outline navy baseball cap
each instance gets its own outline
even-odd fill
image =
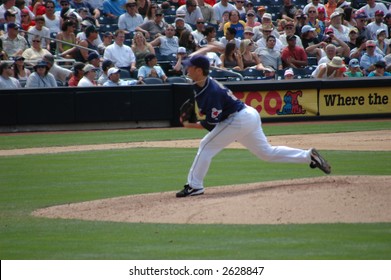
[[[210,67],[209,61],[207,57],[202,55],[196,55],[185,61],[184,60],[183,64],[188,67],[193,66],[198,67],[196,68],[201,68],[209,70],[209,65]]]
[[[90,61],[94,59],[99,59],[100,57],[96,52],[92,52],[88,55],[88,59],[86,60]]]

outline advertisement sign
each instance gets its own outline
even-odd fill
[[[380,87],[378,88],[367,88],[321,89],[319,96],[319,112],[321,116],[344,115],[367,114],[391,113],[391,93],[389,87]]]
[[[262,117],[293,117],[316,116],[318,111],[317,104],[317,89],[306,89],[304,90],[292,90],[258,91],[247,91],[241,92],[235,91],[234,95],[248,105],[256,109]]]

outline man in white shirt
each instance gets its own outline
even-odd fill
[[[104,54],[104,60],[111,60],[117,68],[123,68],[131,72],[136,71],[136,59],[134,53],[130,47],[124,44],[125,38],[125,30],[116,30],[114,37],[114,43],[106,48]]]
[[[32,45],[32,41],[35,36],[33,35],[37,35],[41,37],[41,46],[43,49],[50,50],[50,32],[49,28],[45,27],[45,20],[43,16],[36,16],[35,20],[36,24],[35,26],[31,26],[28,30],[28,40],[30,44],[31,45]]]
[[[135,28],[140,25],[143,24],[144,20],[142,16],[138,13],[137,5],[135,0],[128,0],[124,8],[127,12],[121,15],[118,20],[118,25],[119,29],[126,30],[130,32],[136,31],[135,30]]]
[[[377,2],[376,4],[375,0],[367,0],[367,4],[358,10],[358,12],[364,11],[366,15],[367,15],[369,19],[374,20],[376,11],[380,10],[383,11],[383,14],[387,14],[388,10],[384,3]]]
[[[229,3],[228,4],[228,0],[222,0],[214,5],[213,4],[213,9],[215,14],[215,18],[217,23],[218,24],[222,22],[223,13],[226,11],[231,12],[229,11],[236,10],[235,6]]]
[[[120,79],[120,69],[113,67],[108,70],[108,80],[102,85],[105,86],[125,86],[136,85],[138,81],[134,80],[127,80],[125,81]]]
[[[82,79],[79,82],[77,86],[80,87],[92,87],[97,85],[94,79],[95,79],[96,75],[94,66],[90,64],[86,64],[83,69],[84,75]]]
[[[179,14],[185,14],[185,15],[184,19],[186,23],[194,25],[196,24],[198,18],[203,18],[203,15],[200,9],[197,5],[197,4],[196,0],[186,0],[186,4],[179,7],[176,13]]]
[[[384,14],[382,10],[379,10],[375,12],[375,20],[368,24],[367,27],[367,39],[372,40],[377,40],[377,33],[376,35],[377,30],[384,29],[386,33],[386,38],[390,37],[389,36],[388,29],[387,25],[383,23]]]
[[[19,24],[20,24],[21,20],[21,13],[20,9],[15,6],[15,0],[4,0],[2,5],[0,5],[0,23],[1,23],[5,22],[5,18],[4,15],[7,10],[11,10],[15,12],[16,12],[16,23]]]

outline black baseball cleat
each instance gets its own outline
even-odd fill
[[[313,168],[317,168],[321,169],[324,173],[329,174],[331,173],[331,167],[327,162],[319,153],[315,148],[312,148],[311,151],[311,160],[310,167]]]
[[[189,186],[191,185],[187,184],[184,187],[184,189],[176,193],[176,197],[182,197],[193,196],[200,195],[204,194],[204,189],[195,189]]]

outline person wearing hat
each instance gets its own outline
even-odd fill
[[[256,16],[256,14],[254,10],[248,10],[246,14],[245,21],[246,25],[246,29],[248,27],[254,28],[253,27],[261,25],[261,24],[258,20]]]
[[[55,62],[54,57],[52,54],[47,54],[43,56],[43,62],[44,60],[47,64],[49,69],[49,73],[50,73],[56,78],[54,79],[61,81],[64,85],[66,82],[66,81],[70,79],[73,74],[72,71],[66,68],[60,66]]]
[[[381,29],[383,29],[384,30],[386,34],[386,38],[388,38],[389,34],[388,33],[388,29],[386,24],[384,24],[384,12],[380,10],[379,10],[375,12],[375,20],[368,24],[367,27],[367,38],[371,40],[377,40],[377,31]]]
[[[301,29],[301,38],[303,47],[308,55],[311,56],[322,57],[322,51],[321,49],[325,47],[328,44],[324,42],[321,42],[318,38],[314,28],[309,25],[303,25]],[[327,33],[327,29],[326,27],[326,31]]]
[[[16,17],[15,23],[20,24],[21,20],[21,12],[19,8],[15,6],[15,0],[3,0],[2,3],[2,5],[0,5],[0,23],[4,23],[5,21],[5,15],[6,11],[10,10],[15,13],[15,17]]]
[[[58,86],[55,77],[50,73],[49,72],[49,68],[46,62],[42,60],[41,60],[33,67],[34,71],[28,78],[25,87],[28,88],[47,88],[56,87]]]
[[[326,4],[324,5],[326,12],[326,13],[328,17],[325,18],[329,20],[331,19],[331,15],[334,13],[337,8],[337,0],[328,0]]]
[[[286,38],[288,45],[282,49],[281,56],[284,68],[288,67],[293,68],[302,68],[308,65],[307,55],[304,49],[305,48],[300,47],[296,45],[296,39],[295,35],[290,35],[292,36],[287,36]]]
[[[0,31],[7,31],[7,28],[8,24],[12,23],[16,23],[16,11],[9,9],[4,14],[4,22],[2,23],[0,23]]]
[[[349,41],[345,43],[348,45],[348,46],[350,50],[356,48],[357,41],[358,35],[359,37],[359,32],[357,28],[355,27],[354,27],[350,29],[349,34]]]
[[[7,31],[6,33],[0,36],[0,39],[2,42],[3,51],[5,52],[6,56],[10,57],[19,56],[28,48],[28,44],[25,38],[21,35],[19,35],[19,27],[14,23],[10,23],[8,26]]]
[[[273,162],[286,162],[307,164],[312,167],[317,167],[327,174],[331,173],[331,167],[321,156],[315,149],[302,150],[283,146],[272,146],[267,140],[262,128],[262,123],[259,112],[252,107],[245,104],[233,95],[229,89],[209,76],[210,67],[208,58],[203,55],[194,55],[183,64],[187,67],[188,76],[193,80],[195,95],[195,100],[200,115],[205,116],[205,119],[194,123],[184,119],[180,115],[180,121],[185,128],[206,129],[209,131],[200,142],[200,146],[188,173],[187,181],[182,190],[176,193],[177,198],[201,195],[205,192],[204,179],[208,172],[209,167],[213,158],[228,145],[236,141],[242,144],[260,159]]]
[[[289,68],[285,70],[284,75],[284,79],[286,80],[290,80],[294,79],[294,73],[292,69],[290,68]]]
[[[142,16],[138,13],[137,4],[135,0],[127,0],[126,5],[125,3],[124,8],[127,12],[121,15],[120,14],[118,21],[118,25],[119,29],[125,30],[129,32],[134,32],[137,26],[143,24],[144,20]]]
[[[193,30],[189,24],[185,22],[184,17],[182,17],[180,16],[175,18],[174,23],[173,25],[175,29],[175,33],[174,35],[179,38],[180,38],[182,34],[184,31],[188,31],[190,34]]]
[[[38,35],[36,35],[32,38],[31,43],[31,47],[26,49],[22,54],[23,57],[27,60],[42,60],[45,54],[50,54],[50,52],[46,49],[42,48],[41,40],[42,40],[40,36]]]
[[[116,19],[125,12],[123,8],[123,6],[126,2],[126,0],[104,0],[102,6],[102,8],[103,14],[109,18],[114,19]]]
[[[102,43],[98,45],[98,48],[99,54],[103,56],[104,52],[107,47],[113,43],[113,34],[109,31],[108,31],[104,33],[102,37],[103,39]]]
[[[384,3],[376,1],[377,0],[366,0],[367,4],[361,7],[358,11],[359,12],[363,12],[367,15],[368,19],[372,21],[373,20],[375,19],[375,15],[376,11],[382,11],[385,15],[388,11],[388,10]]]
[[[91,52],[88,56],[88,63],[94,66],[96,70],[95,69],[96,75],[95,80],[99,80],[98,79],[102,73],[101,64],[101,59],[100,55],[96,52]]]
[[[21,10],[21,28],[27,32],[30,27],[35,25],[35,21],[32,19],[35,18],[35,15],[33,14],[34,17],[32,17],[30,13],[32,13],[29,9],[26,8],[22,9]]]
[[[102,85],[105,86],[128,86],[135,85],[138,83],[137,80],[121,80],[120,77],[120,69],[113,67],[109,69],[107,74],[108,76],[108,80]]]
[[[360,65],[358,59],[354,58],[350,60],[349,63],[348,71],[344,73],[344,76],[349,77],[363,77],[364,75],[360,67]]]
[[[25,62],[24,64],[25,58],[22,56],[16,56],[15,58],[14,56],[13,73],[13,77],[19,80],[27,81],[27,78],[30,76],[31,72],[28,68],[25,67]]]
[[[21,88],[20,82],[15,78],[13,76],[13,71],[12,66],[10,63],[6,62],[0,62],[0,88],[3,89]]]
[[[386,30],[381,28],[376,31],[376,38],[377,38],[376,42],[377,48],[381,50],[385,55],[390,53],[391,52],[389,44],[386,39],[387,38],[386,31]]]
[[[349,33],[350,29],[347,26],[343,25],[342,15],[344,15],[337,12],[335,12],[331,14],[330,19],[330,24],[329,28],[333,29],[334,33],[334,36],[341,40],[342,41],[346,42],[349,41]]]
[[[108,79],[108,70],[111,68],[115,67],[113,62],[112,61],[107,59],[102,62],[102,72],[97,81],[98,85],[103,85]]]
[[[344,77],[343,74],[345,72],[346,68],[341,57],[335,56],[330,62],[326,63],[322,63],[318,65],[311,75],[313,77],[319,79],[331,79]]]
[[[384,55],[377,52],[376,51],[377,47],[376,46],[376,42],[372,40],[368,40],[366,43],[366,49],[365,53],[361,56],[360,63],[361,68],[364,70],[367,76],[370,72],[375,70],[375,68],[374,64],[379,61],[383,59]]]
[[[97,86],[96,79],[95,81],[96,75],[96,69],[93,65],[89,64],[85,64],[85,65],[82,70],[83,72],[83,76],[80,80],[77,86],[78,87],[92,87]]]
[[[301,36],[296,35],[295,32],[294,22],[292,21],[287,21],[284,27],[284,31],[283,34],[280,35],[280,38],[279,38],[284,47],[288,45],[286,38],[288,36],[292,36],[292,35],[296,37],[296,45],[300,47],[303,47],[302,41],[300,37]]]
[[[143,83],[143,80],[148,77],[156,77],[160,78],[164,83],[167,79],[167,77],[162,68],[158,65],[157,64],[157,58],[155,54],[149,54],[145,56],[145,61],[146,65],[144,65],[139,69],[138,74],[138,79],[139,83]]]
[[[369,77],[376,77],[391,76],[391,73],[386,71],[386,64],[384,60],[380,60],[374,64],[375,70],[369,73],[368,76]]]
[[[218,2],[214,5],[213,6],[214,13],[215,15],[216,23],[219,24],[222,22],[223,22],[223,13],[226,12],[231,12],[229,11],[235,10],[235,6],[231,4],[230,4],[228,0],[220,0],[222,1]]]
[[[262,25],[253,29],[255,34],[253,38],[256,40],[255,38],[258,38],[256,29],[257,30],[261,31],[262,37],[256,41],[258,48],[266,48],[266,42],[267,38],[269,35],[273,35],[276,39],[276,43],[274,48],[277,52],[278,50],[280,53],[283,48],[284,47],[282,43],[279,39],[279,36],[276,36],[275,33],[276,33],[273,25],[268,25],[262,24]]]
[[[149,42],[157,38],[163,34],[165,34],[165,30],[167,29],[168,25],[163,19],[163,12],[161,9],[157,9],[154,20],[150,20],[146,22],[145,22],[139,26],[137,26],[135,30],[140,32],[143,33],[148,42]]]
[[[73,67],[72,70],[73,71],[73,75],[68,82],[68,86],[71,87],[77,87],[78,84],[81,79],[83,78],[84,74],[83,69],[85,66],[85,64],[81,62],[76,62]]]

